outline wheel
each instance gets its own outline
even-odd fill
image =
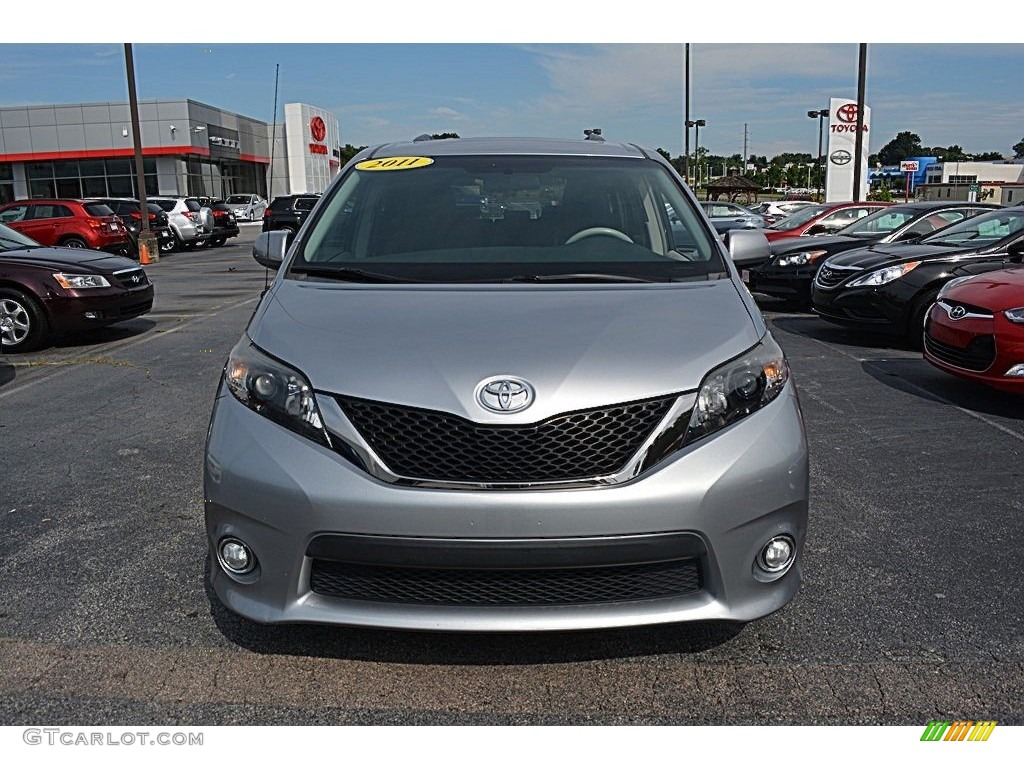
[[[83,249],[88,247],[86,242],[82,239],[78,237],[71,237],[61,241],[61,246],[71,248],[78,248]]]
[[[170,239],[161,241],[159,244],[159,249],[161,253],[169,253],[174,251],[176,247],[176,241],[174,237]]]
[[[628,243],[633,243],[632,239],[624,233],[616,229],[609,227],[590,227],[575,233],[565,241],[566,246],[588,237],[597,236],[606,236],[613,237]]]
[[[212,239],[207,243],[211,247],[218,247],[222,246],[226,243],[227,237],[217,237]]]
[[[915,305],[910,317],[904,341],[910,349],[917,350],[922,349],[924,328],[928,313],[938,297],[938,291],[924,295]]]
[[[27,295],[14,289],[0,288],[0,345],[4,353],[13,353],[31,350],[38,346],[47,335],[47,326],[45,316],[37,303]]]

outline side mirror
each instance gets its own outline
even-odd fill
[[[738,267],[756,265],[768,260],[771,255],[770,244],[762,230],[748,230],[734,229],[728,231],[725,240],[731,259]]]
[[[252,255],[257,262],[268,269],[278,269],[283,262],[288,248],[291,232],[280,230],[262,233],[258,236],[253,246]]]
[[[1013,263],[1024,263],[1024,240],[1019,240],[1008,246],[1007,252],[1009,261]]]

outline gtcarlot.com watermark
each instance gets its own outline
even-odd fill
[[[81,729],[55,728],[26,728],[21,735],[24,743],[29,745],[66,746],[202,746],[204,734],[191,732],[145,731],[93,731]]]

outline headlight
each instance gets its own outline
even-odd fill
[[[61,287],[68,290],[75,289],[100,288],[109,287],[110,283],[102,276],[98,275],[87,275],[60,273],[54,273],[53,277]]]
[[[797,267],[815,263],[828,252],[820,249],[812,251],[804,251],[796,253],[782,255],[777,259],[776,264],[779,267]]]
[[[913,261],[872,271],[862,276],[857,278],[848,284],[848,287],[869,286],[879,286],[893,281],[902,277],[920,265],[921,261]]]
[[[1020,308],[1009,309],[1004,311],[1004,316],[1011,322],[1024,324],[1024,307]]]
[[[944,298],[952,288],[974,277],[969,275],[955,278],[949,281],[944,285],[943,285],[938,294],[937,298]]]
[[[782,351],[769,333],[757,345],[742,355],[722,365],[706,376],[699,390],[684,441],[686,444],[726,427],[770,403],[781,393],[789,377],[789,366]]]
[[[258,350],[246,336],[231,350],[224,372],[225,381],[232,394],[244,405],[287,428],[321,444],[329,446],[330,442],[323,424],[311,385],[301,373],[270,357]]]

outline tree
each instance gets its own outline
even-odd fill
[[[921,138],[916,134],[908,131],[898,132],[895,138],[885,145],[878,153],[878,161],[884,165],[896,165],[904,159],[922,155]]]
[[[998,161],[1003,160],[1003,153],[995,151],[991,151],[989,152],[980,153],[974,155],[974,159],[978,161]]]
[[[1024,138],[1022,138],[1021,141],[1013,146],[1012,149],[1014,153],[1014,158],[1019,159],[1024,158]]]
[[[357,147],[347,143],[341,150],[341,157],[340,159],[343,165],[346,163],[360,151],[366,148],[365,146]]]
[[[444,139],[457,139],[461,137],[458,134],[453,132],[447,132],[443,133],[439,133],[431,134],[431,139],[437,140]]]

